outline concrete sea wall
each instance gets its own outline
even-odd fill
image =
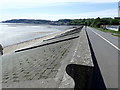
[[[93,70],[94,67],[92,59],[88,41],[87,36],[85,30],[85,28],[81,26],[81,27],[74,29],[73,29],[53,38],[48,40],[43,40],[45,41],[39,44],[39,45],[19,50],[15,51],[15,53],[13,53],[6,55],[2,56],[2,87],[5,88],[80,88],[82,89],[91,87],[91,82]]]

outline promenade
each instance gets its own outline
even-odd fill
[[[2,56],[2,88],[74,88],[75,84],[73,80],[66,72],[66,66],[70,64],[75,64],[93,67],[93,64],[89,47],[85,30],[83,29],[85,28],[80,27],[60,34],[50,39],[47,39],[40,43],[38,43],[33,46],[17,50],[13,53],[10,53]]]

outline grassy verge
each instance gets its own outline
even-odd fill
[[[107,30],[105,30],[101,28],[94,28],[103,32],[110,33],[112,35],[120,37],[120,31]]]

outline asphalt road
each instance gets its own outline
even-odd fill
[[[88,34],[88,36],[90,40],[92,47],[93,50],[95,55],[96,60],[102,76],[104,83],[107,89],[108,88],[118,88],[118,54],[120,51],[118,43],[118,37],[113,36],[100,31],[94,29],[89,27],[87,27],[86,30]]]

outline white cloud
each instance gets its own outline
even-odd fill
[[[58,2],[104,2],[102,3],[109,2],[118,2],[120,0],[0,0],[0,1],[6,3],[7,2],[11,3],[9,2],[16,3],[22,3],[20,2],[24,3],[22,2],[27,3],[25,2],[30,3],[35,3],[33,2],[40,3],[45,3]]]
[[[97,16],[102,17],[113,17],[117,16],[118,13],[116,12],[118,12],[117,9],[107,9],[109,10],[105,10],[93,12],[81,13],[81,16],[85,17],[83,16],[90,17],[99,17]]]
[[[102,17],[113,17],[117,16],[117,11],[118,13],[117,9],[110,9],[112,10],[107,10],[92,12],[83,13],[75,14],[50,14],[38,13],[40,12],[31,14],[22,13],[21,15],[12,14],[8,13],[7,14],[1,13],[0,19],[3,20],[18,18],[19,18],[22,19],[20,18],[35,19],[45,19],[56,20],[62,18],[60,19],[69,18],[73,19],[78,18],[86,18],[99,17],[97,16]],[[1,10],[6,8],[8,9],[13,8],[17,9],[15,8],[28,8],[38,6],[44,6],[63,5],[68,3],[66,2],[78,2],[93,3],[108,3],[117,2],[120,0],[0,0],[0,9],[1,7],[0,11],[3,11]]]
[[[0,0],[0,6],[2,6],[2,8],[10,8],[14,7],[19,8],[26,7],[24,6],[29,7],[39,5],[40,6],[53,5],[57,5],[69,2],[78,2],[93,3],[108,3],[117,2],[120,0]]]
[[[1,16],[3,17],[1,17],[3,22],[3,20],[14,19],[44,19],[51,20],[66,19],[73,19],[86,18],[90,18],[105,17],[114,17],[118,16],[117,13],[117,9],[109,9],[107,10],[102,11],[90,12],[85,13],[73,14],[49,14],[37,13],[31,14],[33,15],[27,14],[22,14],[18,16],[19,15],[9,14],[5,14]]]

